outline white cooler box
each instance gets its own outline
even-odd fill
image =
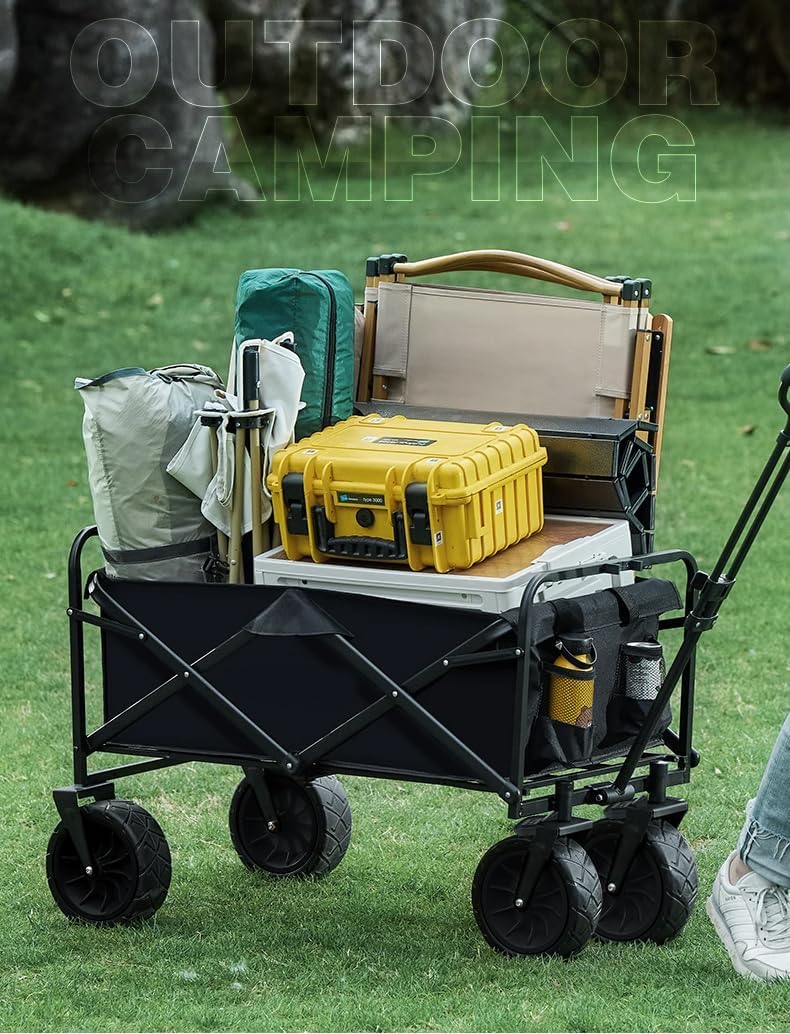
[[[316,563],[306,560],[290,561],[280,547],[254,558],[255,584],[285,587],[303,587],[377,596],[392,599],[477,610],[499,614],[519,607],[526,583],[537,573],[632,556],[630,526],[626,520],[547,516],[541,532],[466,570],[442,573],[426,570],[418,572],[381,564],[345,564],[341,562]],[[633,573],[627,572],[620,575],[600,575],[543,583],[537,598],[543,600],[580,596],[599,590],[633,583]]]

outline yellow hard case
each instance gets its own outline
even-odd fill
[[[523,424],[512,426],[442,422],[373,415],[351,418],[276,453],[268,482],[285,552],[289,559],[311,558],[318,563],[336,558],[405,564],[416,570],[432,567],[441,572],[468,567],[541,530],[543,523],[542,469],[547,457],[535,431]]]

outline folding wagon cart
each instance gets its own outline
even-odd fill
[[[711,627],[790,469],[790,366],[782,375],[780,401],[788,421],[711,575],[701,573],[691,555],[680,549],[537,575],[527,584],[519,610],[501,615],[306,589],[121,581],[96,571],[83,583],[80,560],[96,529],[80,532],[68,558],[74,784],[52,792],[61,818],[48,846],[47,873],[52,896],[66,915],[97,924],[125,922],[153,915],[166,898],[171,872],[168,844],[156,820],[137,804],[115,798],[118,779],[195,760],[236,765],[245,772],[229,806],[232,844],[247,867],[275,877],[322,875],[340,863],[351,837],[351,814],[338,774],[434,783],[496,793],[516,828],[483,856],[473,880],[474,915],[487,942],[504,953],[572,955],[590,939],[666,941],[679,932],[689,917],[697,890],[694,856],[678,828],[688,804],[668,791],[688,781],[699,758],[692,744],[695,650],[701,634]],[[546,680],[557,675],[555,641],[564,634],[594,634],[598,653],[593,726],[559,729],[546,710]],[[654,699],[623,698],[614,691],[620,647],[673,628],[683,629],[682,642]],[[605,573],[651,574],[673,562],[685,567],[683,601],[670,581],[654,577],[573,600],[536,603],[542,582]],[[86,726],[84,625],[100,628],[105,723],[91,732]],[[88,758],[96,752],[139,755],[139,761],[88,772]],[[601,806],[604,815],[597,822],[573,813],[582,804]],[[677,730],[670,729],[668,704],[678,686]],[[85,597],[99,612],[84,609]]]

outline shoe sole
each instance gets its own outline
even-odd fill
[[[706,911],[708,916],[725,948],[736,971],[742,976],[757,982],[767,982],[768,978],[759,975],[747,967],[740,956],[728,926],[711,896],[706,900]]]

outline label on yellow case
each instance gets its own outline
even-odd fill
[[[372,439],[373,443],[384,445],[399,445],[417,447],[426,447],[436,443],[437,439],[424,439],[400,437],[382,437]]]
[[[371,506],[385,506],[385,496],[382,494],[371,494],[340,492],[338,495],[338,502],[342,504],[346,503],[351,504],[357,504]]]

